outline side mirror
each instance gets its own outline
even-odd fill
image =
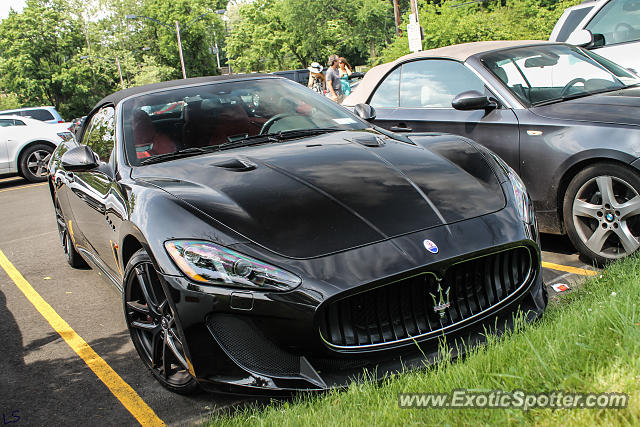
[[[81,146],[75,147],[66,152],[61,158],[62,166],[65,170],[78,172],[89,171],[99,166],[95,155],[91,149],[88,146],[82,145]]]
[[[366,121],[371,121],[376,118],[376,114],[375,109],[371,106],[367,104],[360,103],[360,104],[355,105],[354,110],[355,114],[359,116],[362,119]]]
[[[488,97],[477,91],[472,90],[470,91],[466,91],[459,94],[452,100],[452,107],[458,110],[488,110],[497,108],[497,104]]]
[[[566,41],[566,43],[582,47],[589,47],[594,41],[594,37],[590,31],[585,29],[577,30],[570,34]]]

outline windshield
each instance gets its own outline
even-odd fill
[[[609,61],[607,66],[598,62],[595,56],[589,55],[580,49],[562,45],[548,45],[509,49],[491,53],[482,57],[482,62],[490,70],[521,100],[527,105],[539,105],[587,95],[595,93],[620,89],[633,84],[639,84],[640,80]],[[617,67],[615,74],[610,71],[611,67]]]
[[[176,88],[139,96],[126,101],[123,106],[123,121],[127,158],[133,166],[151,162],[176,158],[171,153],[194,155],[209,150],[238,148],[244,141],[251,144],[277,142],[285,139],[268,138],[269,135],[286,135],[291,138],[306,136],[325,131],[365,129],[368,125],[341,106],[299,84],[282,79],[255,79]],[[265,138],[255,137],[264,134]]]

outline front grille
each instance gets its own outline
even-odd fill
[[[331,303],[321,312],[320,331],[322,338],[331,346],[339,348],[377,346],[439,333],[452,326],[486,312],[515,294],[530,278],[533,265],[530,251],[523,246],[453,264],[447,270],[439,283],[435,274],[427,272],[344,298]]]

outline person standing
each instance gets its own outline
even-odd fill
[[[341,84],[342,91],[345,97],[351,94],[351,89],[349,80],[349,76],[352,74],[352,70],[351,66],[343,56],[338,59],[338,68]]]
[[[329,56],[328,67],[325,78],[328,92],[328,96],[337,103],[341,103],[343,101],[344,97],[342,90],[338,68],[339,59],[336,54]]]
[[[324,94],[325,78],[324,74],[322,74],[323,68],[318,62],[313,62],[308,69],[310,71],[308,83],[308,87],[321,94]]]

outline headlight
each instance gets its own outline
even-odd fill
[[[528,224],[532,224],[534,220],[532,205],[525,186],[521,179],[513,169],[507,166],[509,168],[508,175],[517,205],[517,208],[520,216],[523,221]]]
[[[242,254],[210,242],[190,240],[174,240],[165,243],[165,247],[171,257],[184,274],[194,281],[204,283],[222,286],[238,287],[262,290],[290,290],[301,284],[301,279],[294,275],[277,267],[272,266],[251,258]]]
[[[491,152],[491,154],[496,163],[502,168],[504,173],[508,178],[511,184],[511,185],[517,205],[518,212],[522,220],[526,223],[533,224],[535,220],[533,208],[532,204],[527,192],[525,185],[517,173],[498,156]]]

